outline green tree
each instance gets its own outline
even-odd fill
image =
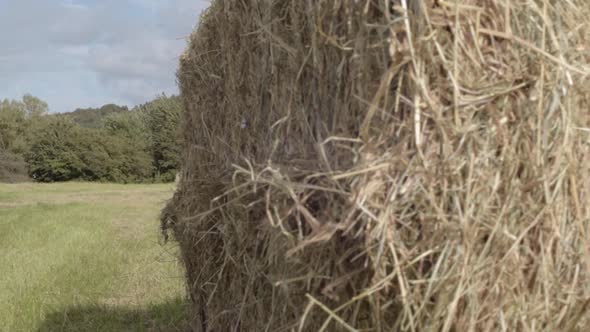
[[[103,120],[103,127],[108,137],[110,138],[111,150],[113,154],[118,154],[112,157],[117,160],[117,175],[120,179],[116,181],[131,182],[140,182],[152,180],[153,172],[152,159],[150,153],[148,140],[149,136],[146,128],[143,114],[136,111],[129,111],[131,112],[115,113],[110,115]]]
[[[38,121],[41,116],[46,114],[48,109],[47,103],[29,94],[25,94],[21,100],[10,100],[6,99],[0,102],[0,148],[22,156],[26,151],[28,147],[28,142],[29,134],[32,129],[34,123]]]
[[[63,116],[71,118],[74,122],[78,124],[82,127],[91,128],[101,128],[103,124],[103,121],[105,118],[114,114],[125,113],[130,112],[126,106],[120,106],[113,104],[107,104],[99,108],[93,108],[77,109],[73,112],[61,114],[58,116]]]
[[[13,152],[19,152],[23,147],[22,139],[24,136],[25,118],[25,114],[19,103],[17,102],[7,100],[3,100],[0,104],[0,149]]]
[[[25,115],[28,118],[36,117],[44,115],[48,113],[48,104],[40,99],[29,94],[25,94],[22,99],[22,104],[23,102]]]
[[[0,150],[22,156],[28,164],[29,174],[37,180],[46,182],[76,180],[122,182],[173,181],[179,162],[180,146],[178,128],[179,117],[182,107],[178,97],[168,97],[163,95],[130,111],[125,107],[110,104],[97,109],[78,110],[70,114],[47,114],[47,104],[39,99],[30,95],[24,95],[22,101],[6,100],[0,102]],[[16,162],[11,162],[11,166],[4,169],[15,169]]]
[[[65,181],[84,178],[88,176],[86,169],[85,161],[81,157],[81,134],[78,127],[73,123],[67,119],[53,118],[46,122],[34,133],[29,151],[26,155],[26,160],[29,164],[30,174],[34,179],[44,182]]]
[[[179,165],[180,149],[179,118],[183,108],[180,99],[176,96],[167,97],[163,95],[139,107],[145,118],[146,126],[149,131],[149,142],[155,170],[155,176],[158,181],[173,181]]]
[[[0,183],[10,183],[23,182],[28,180],[27,171],[27,166],[25,162],[21,156],[12,153],[4,150],[0,149]]]
[[[126,136],[124,137],[134,138],[143,143],[145,150],[147,148],[149,137],[148,129],[146,125],[145,116],[142,112],[136,111],[129,111],[121,113],[114,113],[109,115],[102,120],[102,127],[112,134]]]
[[[152,161],[144,140],[139,136],[128,135],[125,131],[106,128],[95,129],[81,127],[68,118],[60,117],[53,117],[42,123],[33,134],[31,145],[26,159],[30,166],[30,175],[38,181],[47,182],[76,180],[117,182],[122,183],[151,181],[152,176]],[[115,121],[111,121],[115,128],[120,128],[114,125]]]

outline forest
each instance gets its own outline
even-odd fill
[[[178,165],[180,138],[178,131],[179,117],[182,107],[178,97],[161,95],[153,100],[130,109],[125,106],[110,104],[97,108],[78,109],[69,113],[54,114],[48,112],[48,103],[28,93],[19,100],[0,100],[0,182],[19,182],[31,179],[41,182],[75,181],[92,181],[126,183],[145,183],[174,181]]]

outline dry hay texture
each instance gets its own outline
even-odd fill
[[[185,140],[182,178],[175,196],[163,213],[162,224],[179,242],[186,267],[195,331],[584,331],[590,324],[590,180],[590,76],[590,3],[586,0],[395,0],[282,0],[214,0],[192,36],[177,73],[185,106],[183,135]]]

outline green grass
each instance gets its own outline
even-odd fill
[[[170,245],[160,246],[157,219],[159,211],[173,192],[172,185],[123,185],[86,183],[0,185],[0,331],[186,331],[185,313],[186,305],[182,270],[176,259],[177,249]]]

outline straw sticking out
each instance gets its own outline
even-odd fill
[[[176,195],[162,214],[162,226],[180,242],[193,308],[195,331],[556,331],[581,331],[590,324],[590,245],[587,238],[590,225],[590,134],[589,1],[404,0],[250,1],[214,0],[190,39],[190,45],[181,59],[178,77],[185,107],[183,173]]]

